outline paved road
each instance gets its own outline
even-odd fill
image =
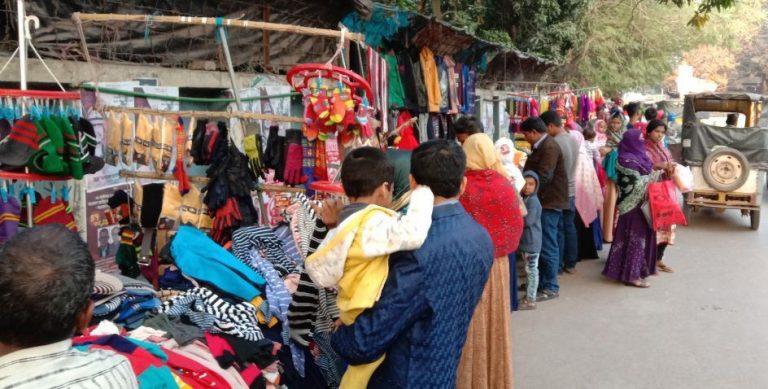
[[[561,298],[539,304],[538,310],[513,314],[513,348],[516,389],[599,388],[768,388],[768,240],[768,201],[764,201],[762,228],[759,232],[750,231],[748,218],[741,218],[734,209],[722,214],[708,212],[694,216],[690,227],[679,229],[677,245],[668,249],[666,262],[676,270],[675,274],[651,277],[651,289],[634,289],[607,280],[600,276],[608,249],[603,251],[601,260],[579,263],[577,274],[561,276]]]

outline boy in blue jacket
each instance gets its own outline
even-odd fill
[[[526,264],[527,284],[527,289],[526,296],[520,303],[519,310],[531,310],[536,309],[536,297],[539,281],[539,274],[538,265],[542,242],[542,226],[541,221],[542,207],[538,198],[537,194],[539,183],[539,177],[534,171],[527,171],[523,174],[525,181],[525,185],[522,190],[521,194],[528,212],[525,218],[525,223],[524,230],[518,250],[519,254]]]

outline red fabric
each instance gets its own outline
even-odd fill
[[[23,143],[32,148],[38,151],[40,137],[38,133],[38,130],[34,123],[26,119],[20,119],[15,122],[9,137],[12,140]]]
[[[33,212],[33,220],[36,225],[54,224],[55,223],[64,225],[67,228],[72,231],[77,232],[77,229],[73,215],[68,210],[68,204],[60,200],[53,204],[50,197],[46,197],[39,200],[35,206]],[[26,210],[22,209],[22,214],[26,214]]]
[[[676,197],[676,187],[672,181],[665,181],[650,184],[648,190],[648,194],[652,217],[653,227],[654,230],[660,230],[675,225],[687,225],[687,222],[678,202]]]
[[[398,148],[404,150],[413,150],[417,148],[419,144],[415,137],[413,127],[410,123],[401,129],[400,134],[401,139],[398,144]],[[396,128],[399,128],[403,125],[413,119],[408,111],[403,111],[397,118]]]
[[[190,386],[194,388],[226,388],[230,386],[226,380],[216,372],[207,368],[199,363],[184,356],[177,354],[172,351],[162,348],[168,358],[167,363],[181,379]]]
[[[465,192],[460,198],[460,202],[471,216],[489,232],[494,244],[494,257],[497,258],[509,255],[517,250],[523,230],[523,219],[515,190],[507,178],[492,170],[466,171],[467,184]]]
[[[182,125],[179,121],[176,128],[176,164],[173,173],[174,176],[179,182],[178,188],[182,196],[189,192],[190,188],[190,183],[184,165],[184,150],[186,139],[184,135],[184,130]]]

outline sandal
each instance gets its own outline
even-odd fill
[[[663,263],[657,263],[657,267],[660,271],[668,273],[674,273],[673,269],[665,264]]]
[[[531,301],[526,298],[523,299],[519,301],[519,310],[523,311],[524,310],[535,310],[536,308],[536,303]]]
[[[651,285],[647,282],[642,280],[636,280],[638,281],[631,282],[627,282],[623,283],[627,286],[629,286],[639,288],[650,288]]]

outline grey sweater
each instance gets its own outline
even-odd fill
[[[579,152],[579,147],[576,140],[566,132],[562,132],[561,134],[557,135],[554,139],[560,147],[565,165],[568,178],[568,189],[569,197],[575,196],[575,173]]]

